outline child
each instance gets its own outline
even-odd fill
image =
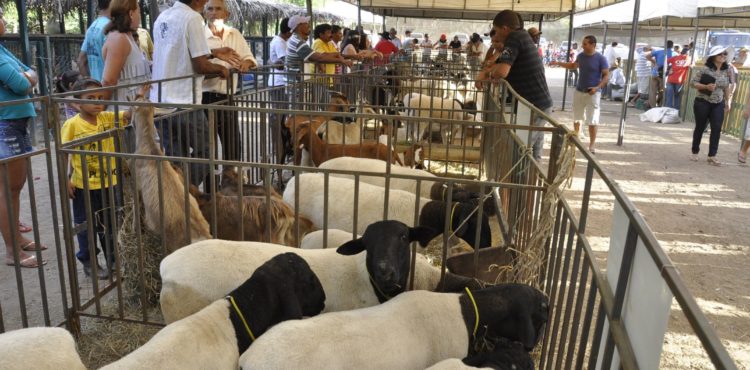
[[[80,73],[74,70],[70,70],[63,73],[55,78],[56,84],[55,83],[57,93],[63,93],[68,92],[72,89],[74,84],[80,77]],[[78,113],[70,104],[66,103],[64,105],[63,115],[65,120],[70,119]]]
[[[91,155],[85,157],[87,175],[83,178],[83,164],[80,155],[73,155],[72,161],[68,162],[67,154],[64,155],[64,162],[69,171],[68,194],[73,201],[74,224],[81,224],[87,221],[93,223],[91,226],[97,235],[110,269],[114,258],[113,254],[115,229],[112,224],[112,212],[119,202],[115,200],[116,205],[110,204],[110,189],[116,198],[116,175],[115,158]],[[72,91],[81,91],[73,96],[77,99],[91,100],[91,103],[73,104],[80,113],[67,120],[62,128],[61,141],[65,143],[101,133],[114,128],[115,112],[105,111],[105,106],[96,102],[103,99],[104,91],[90,92],[84,90],[103,87],[99,81],[88,78],[74,82]],[[90,256],[88,228],[77,234],[79,250],[76,256],[83,265],[86,276],[91,276],[91,260],[96,261],[96,256]],[[114,139],[110,137],[81,145],[75,148],[79,150],[106,152],[115,152]],[[97,261],[98,279],[106,279],[109,273],[107,269],[101,268]],[[130,112],[119,112],[120,125],[125,125],[130,117]],[[89,196],[91,213],[86,212],[85,198]],[[88,184],[88,196],[84,192],[85,180]],[[94,236],[94,244],[95,254],[99,253]]]

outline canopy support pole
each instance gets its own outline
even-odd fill
[[[691,51],[690,49],[691,55],[691,61],[695,62],[695,51],[697,47],[697,39],[699,31],[699,24],[700,16],[701,12],[699,7],[696,17],[695,22],[695,28],[693,40],[693,46]]]
[[[640,0],[634,0],[634,12],[629,43],[628,60],[628,64],[627,71],[625,75],[626,81],[621,109],[620,122],[618,132],[617,146],[622,146],[623,144],[625,125],[627,110],[627,106],[630,95],[631,79],[635,63],[634,59],[636,44],[640,5]]]
[[[81,34],[85,34],[86,28],[86,24],[84,20],[83,9],[84,8],[80,7],[78,8],[79,26],[79,33]]]
[[[16,9],[18,10],[19,34],[21,45],[22,57],[22,61],[26,66],[31,66],[30,45],[29,46],[28,30],[27,15],[26,4],[26,0],[15,0]]]
[[[602,42],[602,53],[604,53],[607,46],[608,27],[608,25],[606,21],[603,21],[604,29],[603,37]]]
[[[540,16],[538,28],[539,31],[542,32],[542,26],[543,22],[544,14],[541,14]]]
[[[670,51],[668,45],[668,32],[669,16],[665,16],[665,20],[664,27],[665,27],[664,34],[664,62],[662,67],[663,71],[662,86],[665,92],[662,97],[662,107],[666,101],[665,95],[666,95],[667,78],[668,62]]]
[[[568,34],[568,46],[566,54],[566,62],[570,63],[570,55],[572,44],[573,26],[574,8],[569,11],[570,15],[570,20]],[[561,111],[565,110],[567,91],[568,81],[571,74],[567,68],[565,71],[565,76],[563,90],[563,97]]]
[[[362,31],[361,9],[361,0],[358,0],[357,3],[357,27],[358,31]]]

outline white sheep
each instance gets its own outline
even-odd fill
[[[485,369],[514,370],[534,370],[535,366],[533,360],[522,344],[518,342],[512,342],[502,339],[494,342],[494,348],[489,352],[481,352],[468,356],[463,359],[450,359],[442,361],[428,368],[427,370],[467,370],[480,368]]]
[[[387,163],[380,160],[366,158],[344,157],[340,157],[331,159],[320,164],[319,168],[324,169],[328,169],[376,173],[384,175],[378,176],[360,176],[360,182],[385,187],[385,175]],[[438,180],[436,176],[429,172],[422,170],[396,166],[391,165],[391,173],[399,175],[404,175],[417,176],[430,179],[421,180],[419,195],[423,198],[430,199],[431,189]],[[390,189],[403,190],[416,195],[417,180],[390,177]],[[353,175],[332,174],[332,176],[349,178],[353,179]]]
[[[293,207],[298,207],[300,213],[310,219],[318,229],[324,229],[324,218],[323,207],[326,200],[324,189],[324,175],[316,173],[307,173],[299,176],[299,186],[304,192],[304,196],[300,196],[298,205],[294,205],[296,176],[289,181],[283,194],[284,200]],[[354,191],[355,184],[353,180],[333,176],[329,176],[328,201],[328,227],[350,232],[354,232]],[[358,211],[356,227],[357,233],[364,229],[370,224],[383,219],[385,189],[378,186],[360,182],[356,207]],[[413,226],[415,219],[415,204],[418,199],[420,209],[430,200],[426,198],[417,198],[413,193],[395,189],[389,189],[388,219],[400,221],[409,226]]]
[[[327,236],[327,244],[325,247],[323,242],[324,231],[320,230],[314,231],[304,236],[300,245],[300,248],[305,249],[313,249],[336,248],[349,241],[355,238],[352,233],[337,229],[328,229]],[[362,237],[358,235],[355,237]]]
[[[317,133],[327,144],[357,144],[361,143],[361,127],[358,122],[354,122],[346,124],[333,120],[327,120],[317,129]]]
[[[102,368],[108,370],[125,369],[236,369],[239,356],[259,337],[274,325],[282,321],[316,315],[323,309],[325,298],[322,286],[305,261],[295,254],[285,253],[273,258],[258,268],[249,279],[225,298],[217,300],[198,312],[164,327],[145,344],[120,360]]]
[[[30,328],[15,330],[0,334],[0,369],[9,370],[24,370],[28,369],[41,370],[56,370],[60,369],[71,370],[86,369],[77,351],[75,342],[71,334],[63,328],[43,327]]]
[[[548,316],[548,301],[543,293],[529,286],[517,284],[505,284],[462,294],[413,291],[404,293],[381,305],[352,311],[328,313],[304,320],[291,320],[277,325],[260,338],[240,358],[240,366],[245,369],[387,369],[421,370],[445,359],[466,357],[475,346],[475,339],[505,338],[522,343],[528,349],[532,349],[541,338]]]
[[[463,106],[461,102],[451,99],[445,99],[438,97],[433,97],[417,93],[411,93],[404,96],[403,103],[406,110],[406,116],[415,117],[460,120],[469,119],[463,110]],[[433,123],[422,120],[417,123],[410,124],[413,141],[429,139],[431,132],[440,132],[443,144],[449,143],[448,138],[455,138],[461,126],[457,124]]]
[[[374,289],[375,285],[390,296],[400,293],[408,286],[406,280],[409,274],[411,250],[408,240],[419,240],[423,246],[435,236],[435,232],[425,228],[409,228],[394,221],[382,221],[372,227],[370,236],[359,239],[348,243],[349,254],[356,252],[351,250],[353,246],[366,251],[352,256],[343,255],[336,249],[305,250],[267,243],[212,240],[195,243],[165,257],[160,266],[162,281],[160,304],[165,321],[169,323],[187,316],[196,312],[235,288],[264,262],[276,255],[288,252],[294,253],[305,259],[320,280],[326,295],[325,312],[348,310],[375,305],[381,301]],[[440,282],[440,270],[430,264],[424,256],[416,254],[414,289],[436,290]],[[446,273],[445,290],[449,291],[475,284],[474,280]],[[381,268],[394,270],[380,273]]]

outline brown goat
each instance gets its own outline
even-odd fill
[[[159,235],[164,231],[164,242],[169,253],[193,242],[211,238],[209,224],[203,216],[195,199],[188,194],[189,202],[189,221],[190,229],[186,230],[185,218],[188,212],[185,208],[184,178],[181,173],[175,170],[169,161],[156,162],[155,160],[135,159],[132,167],[137,177],[137,186],[140,191],[144,206],[144,215],[146,227],[151,231]],[[154,140],[156,133],[154,122],[154,106],[135,106],[133,110],[133,123],[136,133],[136,154],[164,156],[164,153]],[[163,208],[160,208],[159,193],[163,194]],[[148,102],[143,96],[138,96],[135,101]],[[161,168],[161,182],[159,182],[158,175],[159,168]],[[160,223],[163,216],[163,225]]]
[[[285,122],[286,127],[292,132],[296,131],[296,127],[304,123],[309,123],[313,128],[316,133],[318,129],[327,119],[328,121],[332,117],[305,115],[294,115],[287,118]],[[343,95],[338,93],[332,93],[330,101],[326,111],[331,112],[348,112],[349,106],[351,105],[347,98]]]
[[[217,212],[216,229],[217,238],[226,240],[247,241],[267,241],[274,243],[297,247],[295,212],[278,196],[271,196],[271,208],[267,207],[266,196],[243,196],[240,203],[239,196],[227,196],[217,192],[215,199]],[[203,215],[209,222],[213,222],[213,200],[211,195],[203,193],[196,187],[191,185],[190,192],[197,200],[198,205]],[[315,230],[312,221],[300,215],[299,219],[300,225],[300,239],[308,233]],[[271,214],[271,235],[267,234],[266,214],[269,210]],[[240,233],[241,228],[244,232]]]
[[[238,196],[240,184],[242,184],[242,196],[266,196],[266,191],[265,187],[261,185],[245,184],[237,170],[237,168],[233,166],[225,166],[222,172],[220,193],[229,196]],[[271,195],[281,199],[280,194],[276,190],[271,187],[270,189]]]
[[[387,160],[388,156],[389,150],[386,146],[380,143],[366,143],[346,145],[338,144],[328,144],[321,139],[316,135],[311,133],[310,124],[302,124],[297,127],[295,144],[297,148],[302,148],[306,149],[310,152],[313,163],[317,166],[329,159],[347,156]],[[390,151],[392,156],[392,163],[397,163],[402,166],[404,165],[395,151]],[[301,150],[295,150],[295,164],[298,165],[301,161]]]

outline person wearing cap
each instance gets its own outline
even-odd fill
[[[589,150],[595,155],[595,143],[599,124],[600,106],[602,91],[609,81],[609,66],[605,57],[596,51],[596,39],[592,34],[583,38],[582,45],[583,51],[577,55],[574,62],[554,62],[550,65],[558,65],[568,69],[579,69],[579,78],[575,88],[573,107],[574,128],[576,133],[580,132],[580,125],[585,122],[588,128],[589,140]]]
[[[538,45],[540,41],[540,38],[542,34],[541,30],[540,32],[536,27],[532,27],[527,30],[527,31],[531,37],[534,43]]]
[[[522,28],[520,15],[513,10],[505,10],[498,13],[493,20],[493,25],[498,41],[503,43],[503,51],[494,65],[481,71],[478,77],[477,87],[482,88],[482,81],[490,81],[504,78],[517,93],[536,107],[547,114],[551,114],[552,102],[546,80],[544,66],[538,55],[536,46],[528,33]],[[540,131],[534,131],[531,142],[534,159],[541,159],[544,139],[544,133]],[[535,126],[544,126],[544,121],[540,115],[534,115],[536,119],[531,123]]]
[[[329,63],[335,63],[344,64],[351,67],[352,61],[345,59],[339,52],[324,52],[326,53],[315,52],[306,42],[310,34],[310,17],[305,16],[295,15],[290,18],[288,24],[293,33],[287,44],[287,54],[285,60],[285,67],[288,73],[289,82],[302,82],[302,75],[304,62]],[[302,90],[298,88],[293,88],[289,97],[292,103],[296,103],[303,102]]]
[[[707,160],[710,165],[720,166],[721,162],[716,158],[724,116],[730,110],[733,88],[733,83],[729,61],[733,58],[733,48],[718,45],[711,48],[707,59],[702,67],[696,69],[690,83],[698,91],[693,104],[695,122],[690,159],[697,162],[700,149],[700,144],[706,127],[710,124],[709,150]]]
[[[747,58],[749,49],[746,47],[741,47],[739,50],[738,54],[734,61],[732,63],[735,67],[739,68],[743,67],[748,60]]]
[[[150,92],[150,101],[155,102],[182,104],[202,104],[202,93],[203,75],[217,74],[226,79],[230,73],[225,66],[212,63],[209,59],[217,57],[235,67],[239,66],[240,59],[238,54],[230,48],[210,49],[206,39],[203,17],[201,16],[206,0],[181,0],[175,2],[172,6],[160,14],[154,23],[154,51],[152,69],[152,80],[159,80],[200,74],[197,78],[183,78],[154,85]],[[178,115],[160,122],[159,134],[166,155],[170,156],[202,158],[209,159],[209,145],[206,139],[209,135],[208,122],[204,114],[195,114],[187,122]],[[210,171],[207,163],[190,163],[190,182],[197,186],[204,182]]]
[[[685,80],[692,62],[687,52],[681,52],[679,55],[669,58],[667,62],[671,70],[667,78],[667,85],[665,95],[665,106],[679,110],[681,106],[681,98]]]
[[[447,57],[448,45],[447,38],[446,34],[441,34],[441,35],[438,41],[434,43],[432,47],[436,49],[438,49],[438,58],[442,59],[446,59]]]

